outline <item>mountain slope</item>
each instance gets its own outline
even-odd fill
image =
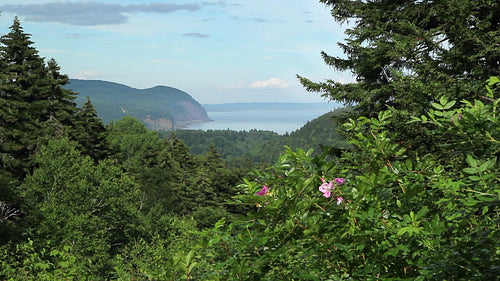
[[[168,130],[182,127],[193,122],[205,122],[210,120],[206,111],[202,106],[187,93],[176,88],[164,86],[158,86],[146,89],[136,89],[122,84],[98,80],[88,80],[70,79],[70,83],[64,87],[80,94],[76,100],[77,105],[82,105],[88,96],[98,112],[100,118],[107,123],[111,121],[120,119],[124,116],[128,115],[136,117],[152,129]]]

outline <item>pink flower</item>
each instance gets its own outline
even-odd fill
[[[331,194],[330,190],[327,190],[323,192],[323,196],[327,198],[328,198],[332,195]]]
[[[333,181],[331,181],[328,183],[323,179],[322,178],[323,183],[320,187],[319,185],[319,189],[323,194],[323,196],[329,198],[331,194],[331,189],[334,188],[333,185]]]
[[[268,193],[269,189],[266,185],[263,185],[262,189],[256,193],[256,195],[261,196],[262,196]]]
[[[337,197],[337,205],[340,205],[344,200],[342,197]]]
[[[337,185],[341,185],[345,183],[346,179],[344,178],[335,178],[335,182],[336,180]]]

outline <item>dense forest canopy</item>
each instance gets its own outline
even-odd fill
[[[324,1],[337,21],[353,21],[353,27],[347,31],[348,38],[341,44],[347,58],[335,58],[322,53],[326,63],[338,69],[352,71],[358,79],[355,83],[343,84],[330,81],[316,83],[300,76],[307,89],[353,105],[353,110],[346,110],[341,118],[320,118],[317,126],[305,125],[302,129],[283,138],[264,132],[190,132],[195,137],[208,139],[208,149],[191,140],[191,148],[176,134],[161,137],[158,132],[149,130],[137,119],[130,116],[104,126],[90,100],[78,108],[73,101],[76,94],[62,87],[67,81],[54,59],[44,62],[16,17],[8,33],[0,37],[0,253],[0,280],[488,280],[500,279],[500,172],[498,158],[500,154],[499,3],[494,1]],[[270,145],[269,155],[277,152],[275,146],[285,147],[273,163],[255,167],[240,165],[247,155],[241,154],[238,167],[228,168],[220,151],[233,156],[242,153],[235,147],[259,138],[266,141],[261,148],[247,144],[248,157],[261,156],[254,151]],[[341,131],[342,139],[328,137],[335,130]],[[228,146],[228,152],[216,145]]]

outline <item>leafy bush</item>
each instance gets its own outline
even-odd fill
[[[464,102],[457,108],[458,103],[442,98],[433,104],[427,115],[414,118],[407,126],[427,124],[442,147],[441,153],[421,155],[409,147],[403,147],[393,140],[397,134],[384,129],[391,124],[392,111],[383,111],[373,118],[360,117],[343,125],[350,134],[351,149],[338,158],[328,161],[321,157],[312,157],[312,151],[289,149],[272,168],[255,174],[254,179],[245,181],[242,194],[236,197],[233,203],[254,206],[254,211],[227,225],[221,220],[212,231],[205,231],[204,236],[207,264],[213,270],[205,278],[217,276],[223,280],[442,280],[464,279],[469,280],[493,280],[499,277],[500,267],[499,205],[500,191],[498,161],[500,130],[498,105],[500,101],[494,94],[494,88],[500,81],[496,78],[490,78],[485,101]]]

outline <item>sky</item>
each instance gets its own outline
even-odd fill
[[[46,60],[54,58],[61,68],[61,72],[72,78],[106,80],[141,89],[162,85],[174,87],[185,91],[202,104],[245,102],[322,102],[327,101],[317,93],[308,93],[296,79],[297,74],[318,82],[328,79],[343,82],[353,81],[349,74],[337,72],[323,62],[320,51],[337,56],[343,55],[336,42],[343,42],[345,26],[340,26],[332,18],[328,7],[316,0],[196,0],[180,1],[137,0],[75,1],[45,0],[5,0],[0,5],[0,35],[7,34],[15,16],[19,18],[24,31],[30,34],[35,47]]]

